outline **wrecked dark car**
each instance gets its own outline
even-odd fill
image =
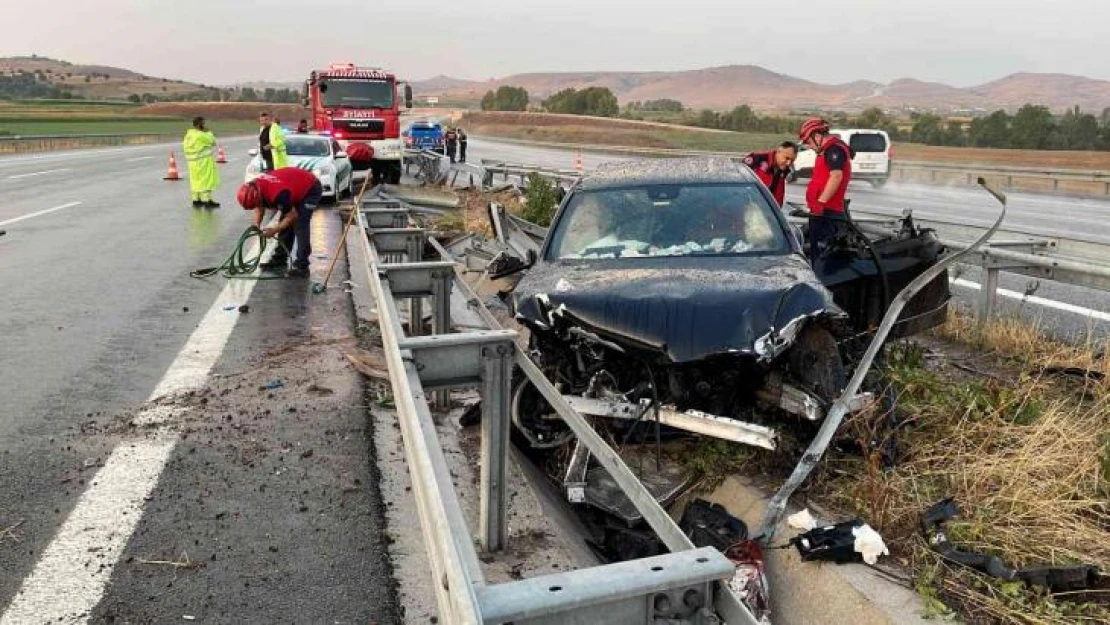
[[[944,250],[928,232],[916,230],[910,219],[892,236],[870,241],[857,230],[847,231],[814,270],[803,252],[801,235],[751,171],[727,159],[646,160],[607,167],[581,180],[564,199],[541,246],[511,293],[511,308],[517,320],[530,330],[530,354],[578,412],[633,423],[646,419],[667,427],[775,450],[779,438],[775,426],[785,420],[818,422],[845,384],[845,372],[859,338],[876,325],[897,290],[934,263]],[[573,438],[529,383],[516,386],[512,400],[513,422],[534,448],[551,448]],[[907,306],[898,336],[916,332],[944,321],[949,293],[945,275]]]

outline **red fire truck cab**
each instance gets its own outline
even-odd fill
[[[336,63],[323,70],[313,70],[305,84],[305,105],[311,109],[311,127],[313,131],[331,135],[345,147],[355,143],[364,143],[372,147],[374,156],[371,166],[375,179],[394,184],[400,182],[404,147],[401,137],[401,106],[409,110],[412,106],[412,86],[397,80],[395,75],[381,69],[356,67],[353,63]]]

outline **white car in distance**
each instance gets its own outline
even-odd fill
[[[830,132],[838,136],[849,145],[853,153],[852,164],[852,180],[868,180],[875,188],[881,187],[889,178],[892,149],[889,136],[885,131],[874,129],[834,129]],[[816,160],[816,153],[802,145],[794,165],[794,173],[791,180],[811,177]]]
[[[356,189],[352,164],[338,142],[330,136],[303,134],[290,134],[285,137],[288,160],[288,166],[301,168],[312,172],[320,181],[325,199],[336,201],[345,194],[353,195]],[[249,182],[263,174],[263,160],[257,148],[248,151],[252,158],[246,168],[245,181]]]

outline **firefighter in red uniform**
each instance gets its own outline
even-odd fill
[[[782,142],[775,150],[764,152],[755,152],[748,154],[742,162],[750,168],[772,193],[779,207],[783,206],[785,198],[786,182],[791,170],[791,167],[797,156],[798,148],[792,141]]]
[[[293,249],[295,241],[295,261],[287,273],[288,277],[309,277],[309,257],[311,251],[309,226],[312,214],[322,197],[322,187],[319,181],[311,172],[295,167],[285,167],[266,173],[240,187],[237,196],[239,203],[246,209],[254,211],[253,219],[255,227],[261,228],[267,209],[276,209],[282,214],[278,225],[261,230],[266,237],[278,237],[282,244],[267,263],[263,264],[265,269],[283,268],[288,261],[287,251]]]
[[[851,149],[836,135],[830,133],[829,124],[821,118],[811,118],[802,125],[799,136],[802,143],[815,151],[816,157],[813,173],[806,192],[806,202],[811,214],[809,221],[810,261],[815,262],[830,240],[839,233],[846,219],[846,191],[852,174]]]

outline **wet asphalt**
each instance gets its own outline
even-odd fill
[[[354,339],[350,298],[336,285],[324,295],[312,295],[307,280],[260,282],[213,371],[216,376],[203,392],[212,397],[184,399],[192,408],[178,443],[119,562],[100,561],[91,547],[88,560],[72,565],[110,567],[111,578],[100,604],[85,618],[94,623],[179,623],[187,616],[206,623],[393,623],[401,620],[386,550],[383,506],[371,475],[373,461],[361,380],[349,370],[337,346]],[[223,278],[199,280],[188,277],[189,270],[221,263],[250,219],[234,202],[234,192],[243,175],[250,139],[225,141],[231,163],[221,166],[220,210],[195,210],[190,206],[187,181],[163,182],[170,148],[177,147],[179,168],[185,173],[179,146],[151,146],[0,157],[0,221],[8,233],[0,239],[0,432],[0,614],[9,603],[112,450],[136,433],[123,425],[151,393],[224,286]],[[314,217],[314,280],[321,278],[343,225],[335,210],[323,209]],[[346,266],[339,266],[334,283],[346,279]],[[260,392],[276,378],[283,387]]]

